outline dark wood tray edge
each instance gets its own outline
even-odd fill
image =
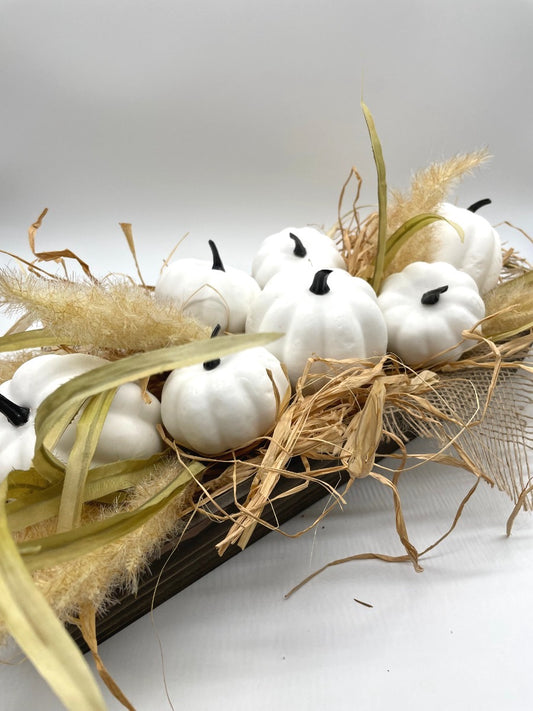
[[[96,630],[98,644],[108,639],[234,556],[242,551],[237,545],[231,546],[221,557],[215,546],[226,537],[232,522],[217,522],[199,515],[191,523],[187,535],[180,540],[179,545],[172,541],[165,545],[161,555],[150,564],[149,568],[140,578],[136,594],[118,592],[115,598],[116,602],[105,614],[97,617]],[[278,499],[275,504],[264,511],[264,520],[275,526],[284,523],[327,495],[327,490],[320,482],[310,482],[307,487],[296,495]],[[320,480],[336,488],[348,480],[347,472],[340,471],[321,476]],[[84,653],[90,651],[77,626],[67,624],[67,629],[76,643]],[[283,493],[294,486],[294,481],[282,478],[275,490],[274,495]],[[255,530],[249,545],[271,532],[267,526],[258,525]],[[385,442],[380,448],[379,459],[396,450],[397,446],[394,442]],[[231,499],[220,502],[228,512],[233,513],[236,509],[231,492]],[[239,501],[243,501],[247,495],[248,483],[238,491]],[[298,465],[294,464],[294,471],[298,471]]]

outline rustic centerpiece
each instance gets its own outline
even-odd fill
[[[453,158],[415,175],[409,194],[388,196],[381,148],[370,112],[364,107],[378,174],[378,210],[364,217],[356,205],[361,180],[354,169],[342,189],[336,224],[328,231],[290,227],[266,239],[254,260],[253,277],[226,264],[217,245],[210,241],[211,259],[177,260],[165,266],[156,286],[146,285],[137,263],[138,280],[114,275],[98,280],[86,263],[70,251],[39,253],[34,240],[45,213],[30,228],[31,261],[16,257],[22,268],[0,272],[0,296],[6,308],[20,312],[18,321],[0,341],[0,445],[2,449],[0,525],[0,614],[3,633],[12,635],[69,709],[104,709],[100,693],[71,637],[91,648],[105,682],[127,707],[128,703],[100,663],[96,644],[225,559],[323,494],[331,494],[334,507],[358,478],[372,476],[392,491],[397,532],[406,553],[399,557],[420,570],[421,552],[409,541],[397,485],[402,467],[390,478],[374,470],[376,457],[393,450],[403,459],[406,441],[413,436],[435,436],[443,448],[432,456],[473,472],[474,484],[453,521],[482,479],[510,493],[518,509],[529,506],[529,476],[525,451],[533,427],[526,406],[532,398],[528,352],[533,342],[533,270],[513,249],[503,249],[497,233],[478,212],[481,202],[465,210],[445,202],[457,180],[485,160],[483,152]],[[84,280],[47,270],[46,263],[75,259],[82,267]],[[501,471],[490,451],[491,443],[512,453],[517,465],[513,472]],[[344,213],[344,198],[354,179],[357,186],[354,205]],[[121,224],[133,256],[137,261],[130,224]]]

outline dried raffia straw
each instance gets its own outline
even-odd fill
[[[302,386],[307,378],[312,379],[312,365],[318,361],[331,367],[333,374],[324,386],[313,395],[304,395],[302,390],[280,418],[262,459],[245,503],[237,504],[240,512],[226,538],[217,546],[221,555],[231,543],[246,546],[265,506],[269,505],[274,489],[292,456],[304,456],[310,459],[334,459],[338,461],[338,471],[347,470],[350,476],[347,486],[351,486],[354,480],[366,476],[373,476],[392,489],[395,502],[398,534],[417,567],[416,552],[409,542],[396,488],[389,482],[382,481],[382,476],[371,471],[382,434],[382,415],[387,398],[399,389],[422,394],[430,387],[431,376],[409,375],[391,368],[386,357],[375,363],[368,361],[337,362],[318,359],[310,362],[302,381]]]

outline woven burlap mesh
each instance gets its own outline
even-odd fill
[[[531,470],[528,454],[533,448],[533,376],[524,370],[515,368],[502,368],[497,376],[495,387],[491,388],[493,376],[492,369],[475,368],[451,373],[441,373],[439,387],[425,397],[428,401],[442,412],[447,418],[421,418],[415,409],[398,410],[388,406],[384,413],[384,429],[405,439],[412,435],[438,439],[441,448],[451,443],[452,447],[461,448],[485,477],[506,493],[516,502],[521,493],[530,484]],[[524,501],[524,508],[531,510],[533,506],[533,496],[529,495]]]

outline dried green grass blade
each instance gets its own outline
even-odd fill
[[[57,337],[46,329],[37,329],[28,331],[14,333],[0,337],[0,352],[7,352],[33,348],[41,348],[41,347],[58,345],[57,341]]]
[[[106,711],[106,705],[94,678],[80,651],[35,586],[19,554],[8,528],[4,504],[8,484],[4,482],[0,487],[0,545],[2,552],[0,559],[0,613],[13,637],[67,709],[71,711]]]
[[[71,450],[65,471],[65,476],[58,517],[57,532],[68,530],[79,525],[81,517],[85,485],[90,466],[110,407],[116,392],[116,387],[92,397],[85,408],[76,426],[76,438]]]
[[[378,292],[384,275],[384,268],[387,237],[387,194],[386,171],[381,144],[378,136],[373,117],[367,106],[361,101],[361,105],[370,137],[373,154],[377,172],[378,184],[378,241],[374,272],[371,283],[375,291]]]
[[[399,250],[407,243],[412,236],[422,229],[440,220],[448,223],[456,230],[461,240],[464,240],[464,232],[460,226],[440,215],[432,213],[426,213],[415,216],[408,220],[395,231],[387,240],[384,267],[385,271],[388,269]]]
[[[106,497],[115,497],[121,492],[136,485],[151,472],[154,465],[163,457],[165,453],[160,453],[148,459],[140,460],[130,460],[120,461],[89,470],[83,496],[83,503],[100,500]],[[7,504],[6,508],[10,530],[14,532],[56,516],[59,511],[62,489],[62,484],[50,485],[44,490],[27,491],[17,499]]]
[[[85,555],[124,536],[140,527],[168,504],[190,484],[193,476],[197,476],[204,468],[202,464],[194,462],[158,493],[137,509],[112,516],[101,521],[96,521],[69,531],[38,539],[29,540],[19,544],[19,551],[26,565],[30,571],[42,568],[47,568]]]
[[[8,498],[16,498],[15,494],[11,493],[18,488],[29,490],[43,489],[49,487],[49,482],[40,475],[34,468],[26,470],[12,470],[9,475],[8,480]]]
[[[516,336],[522,333],[524,333],[533,329],[533,320],[531,320],[518,327],[513,330],[489,334],[483,333],[486,337],[495,342],[501,343],[507,341]]]
[[[51,418],[47,425],[47,429],[41,432],[42,441],[39,441],[39,433],[37,429],[37,425],[35,422],[36,434],[36,444],[32,463],[34,467],[42,477],[53,483],[63,481],[65,474],[65,464],[53,455],[52,451],[67,427],[80,409],[82,402],[68,402],[60,413],[56,413],[57,417]],[[36,415],[38,417],[39,408]]]
[[[141,284],[146,288],[146,284],[143,278],[137,256],[131,223],[119,223],[122,230],[127,241],[129,248],[134,260],[136,268]]]

